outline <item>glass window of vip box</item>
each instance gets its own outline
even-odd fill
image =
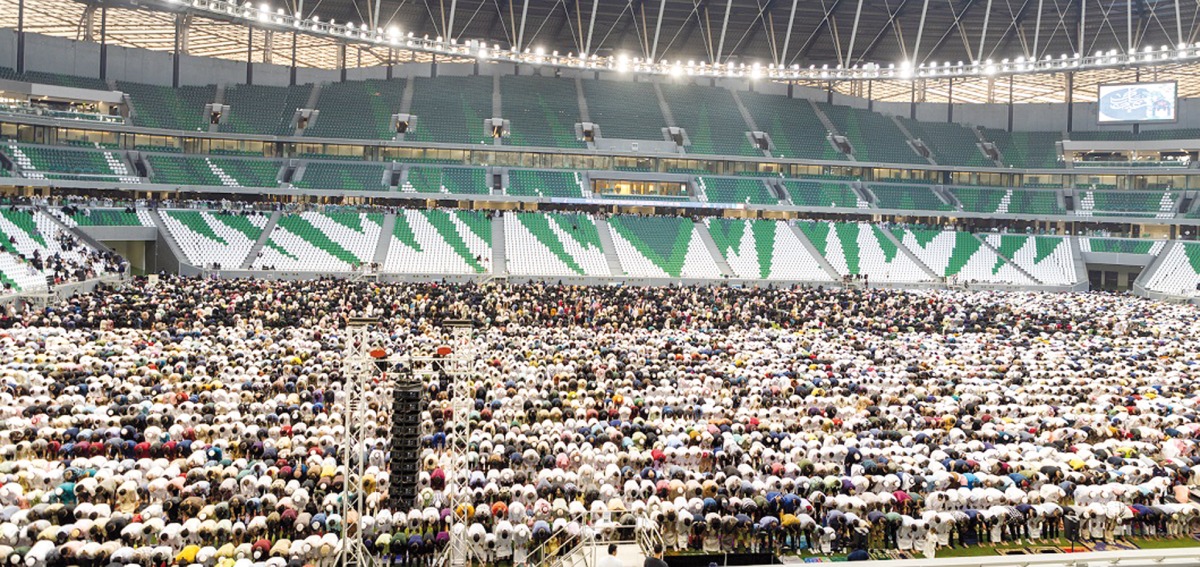
[[[650,197],[687,197],[686,184],[675,182],[630,180],[616,179],[592,179],[593,192],[601,196],[627,196]]]

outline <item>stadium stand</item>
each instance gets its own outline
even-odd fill
[[[906,136],[889,117],[869,111],[845,106],[817,103],[820,109],[841,133],[847,137],[854,149],[855,158],[859,161],[904,164],[929,164],[926,160],[919,155],[908,145]]]
[[[224,104],[230,105],[229,114],[223,120],[219,128],[221,132],[278,136],[292,136],[296,130],[293,120],[296,111],[307,103],[312,89],[312,85],[301,85],[290,87],[276,87],[256,85],[230,85],[224,90]]]
[[[772,195],[762,179],[741,177],[732,178],[716,177],[696,177],[696,183],[699,195],[707,202],[722,203],[767,204],[778,204],[778,199]]]
[[[318,189],[340,189],[354,191],[387,191],[390,187],[384,181],[386,165],[381,163],[360,163],[326,162],[310,161],[306,163],[302,178],[293,182],[294,187]]]
[[[731,92],[727,89],[667,83],[663,83],[660,88],[677,126],[685,129],[691,145],[686,150],[691,154],[734,155],[760,157],[764,154],[747,139],[746,133],[749,129],[738,108]]]
[[[1152,255],[1157,256],[1165,246],[1166,242],[1162,240],[1154,240],[1115,238],[1087,237],[1089,238],[1079,238],[1081,251],[1086,252]]]
[[[845,155],[835,149],[826,138],[828,132],[808,101],[752,92],[743,92],[738,95],[758,128],[770,135],[774,147],[772,153],[780,158],[843,161],[847,159]]]
[[[783,186],[792,203],[797,206],[818,207],[868,208],[870,204],[861,199],[847,183],[818,180],[784,180]]]
[[[610,272],[596,225],[590,216],[583,214],[506,212],[504,226],[508,274],[516,275],[559,276],[609,276]]]
[[[891,231],[901,243],[938,276],[945,277],[948,281],[966,283],[981,282],[995,284],[1011,284],[1034,285],[1033,281],[1009,262],[998,255],[981,240],[971,233],[949,229],[907,228],[895,228]]]
[[[69,226],[108,226],[155,227],[154,222],[148,211],[141,209],[134,211],[129,211],[121,209],[99,208],[85,208],[77,211],[70,215],[60,214],[55,215]]]
[[[1016,214],[1065,214],[1065,210],[1059,205],[1056,191],[975,187],[951,187],[950,191],[960,202],[964,211],[985,213]]]
[[[1159,260],[1157,267],[1147,280],[1145,286],[1149,290],[1175,296],[1191,297],[1195,295],[1200,283],[1200,242],[1175,241],[1165,248],[1164,256]]]
[[[838,273],[844,276],[868,275],[870,281],[901,283],[916,283],[930,280],[927,274],[910,258],[899,250],[898,246],[877,226],[865,223],[822,221],[798,221],[796,224],[816,249]]]
[[[995,163],[984,155],[978,147],[979,139],[971,127],[953,123],[931,122],[922,122],[905,118],[898,118],[915,138],[921,140],[932,153],[937,164],[967,167],[995,167]]]
[[[598,80],[582,81],[591,121],[599,125],[602,136],[606,138],[654,140],[665,140],[661,129],[666,127],[667,123],[657,102],[657,95],[652,84],[643,82],[625,82]],[[631,105],[630,101],[639,101]]]
[[[608,220],[612,238],[622,267],[627,274],[634,277],[677,278],[721,278],[721,272],[696,232],[696,227],[690,219],[675,217],[649,217],[626,215],[615,215]]]
[[[808,251],[786,222],[756,219],[752,220],[720,218],[712,218],[704,221],[717,248],[737,277],[751,279],[804,281],[832,281],[831,277]]]
[[[1073,256],[1069,242],[1065,238],[1045,236],[1010,235],[988,234],[985,240],[1003,256],[1011,260],[1040,283],[1046,285],[1071,285],[1077,283]]]
[[[0,79],[33,83],[106,91],[112,90],[107,83],[101,79],[35,71],[27,71],[23,73],[18,73],[13,68],[0,67]]]
[[[1131,216],[1164,219],[1174,218],[1181,194],[1176,192],[1101,191],[1086,190],[1077,193],[1075,214],[1079,216]]]
[[[868,185],[868,189],[876,196],[875,207],[885,209],[919,210],[938,211],[953,211],[954,207],[943,202],[929,187],[918,185],[887,185],[874,183]]]
[[[108,151],[72,149],[50,146],[19,144],[10,140],[6,146],[2,146],[3,151],[27,178],[54,178],[56,174],[69,174],[73,176],[104,176],[99,179],[124,183],[141,183],[140,178],[130,172],[130,168],[118,154]]]
[[[405,141],[469,144],[491,144],[493,139],[491,132],[485,132],[484,121],[493,117],[492,95],[493,91],[493,78],[489,76],[457,77],[452,76],[435,78],[419,77],[414,79],[414,93],[410,113],[417,116],[416,126],[405,135]]]
[[[583,184],[581,176],[578,172],[556,170],[540,170],[510,169],[508,173],[508,186],[505,193],[515,196],[534,196],[554,198],[583,198]]]
[[[405,87],[405,79],[394,79],[389,81],[375,80],[349,81],[326,84],[321,87],[315,109],[319,111],[316,121],[304,129],[303,136],[308,137],[341,138],[373,140],[390,140],[395,138],[396,133],[390,117],[399,112]]]
[[[279,270],[315,272],[323,271],[340,272],[353,270],[360,264],[372,262],[384,215],[377,213],[351,213],[347,212],[327,213],[306,212],[281,216],[260,254],[253,262],[253,267],[260,269],[267,265]]]
[[[130,96],[132,122],[135,126],[195,132],[208,130],[209,122],[204,113],[205,106],[215,101],[215,86],[183,86],[176,88],[136,83],[118,82],[118,89]]]
[[[507,145],[552,147],[569,149],[586,148],[588,144],[576,138],[575,125],[580,122],[577,92],[574,81],[554,78],[505,75],[501,77],[502,117],[510,121],[509,137],[504,140]]]
[[[1061,132],[1009,132],[1005,130],[982,128],[984,138],[995,144],[1001,156],[1002,163],[1011,167],[1035,169],[1050,169],[1063,167],[1056,144],[1063,137]]]
[[[468,194],[487,194],[491,191],[488,186],[487,172],[484,168],[453,167],[409,166],[406,180],[401,190],[405,192],[433,193]]]
[[[403,210],[397,213],[384,267],[384,272],[415,274],[480,274],[490,272],[492,255],[491,240],[491,221],[484,213],[476,211]]]
[[[175,155],[148,155],[152,170],[152,181],[158,183],[184,185],[191,184],[236,187],[275,187],[279,185],[278,177],[282,162],[278,160],[262,160]]]
[[[168,232],[184,253],[189,263],[196,267],[209,268],[218,266],[222,269],[238,269],[260,237],[269,217],[261,214],[246,215],[194,210],[166,210],[159,213]]]

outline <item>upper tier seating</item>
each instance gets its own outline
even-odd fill
[[[711,218],[704,221],[717,248],[738,278],[801,281],[832,281],[831,277],[811,254],[786,222],[769,220],[751,220],[720,218]]]
[[[1194,140],[1200,138],[1200,129],[1194,128],[1171,128],[1167,129],[1142,129],[1136,134],[1130,131],[1107,130],[1103,131],[1071,131],[1068,136],[1070,140],[1077,141],[1140,141],[1177,140]]]
[[[514,275],[563,276],[609,276],[610,272],[597,228],[591,217],[585,214],[508,212],[504,220],[507,272]]]
[[[263,160],[174,155],[149,155],[148,159],[152,169],[152,180],[157,183],[187,185],[205,185],[239,187],[277,187],[279,171],[282,166],[282,160]]]
[[[206,211],[184,210],[165,210],[159,214],[168,231],[185,254],[189,263],[198,267],[210,267],[217,264],[222,269],[238,269],[260,236],[269,216],[261,214],[245,215]]]
[[[253,267],[258,270],[267,265],[285,271],[350,271],[360,264],[372,262],[379,238],[383,215],[378,213],[326,213],[307,212],[298,214],[289,214],[281,217],[260,254],[253,262]]]
[[[1050,169],[1063,167],[1056,143],[1062,139],[1062,132],[1008,132],[1004,130],[983,128],[984,138],[995,143],[1000,154],[1002,163],[1016,168]]]
[[[214,102],[215,94],[215,86],[183,86],[176,88],[136,83],[119,82],[117,88],[130,96],[132,110],[131,114],[133,124],[142,127],[189,131],[208,131],[209,117],[205,116],[204,110],[206,105]]]
[[[1034,285],[1033,281],[971,233],[952,230],[895,228],[892,232],[900,242],[934,273],[951,281]]]
[[[73,178],[86,179],[90,176],[105,176],[95,180],[128,183],[142,182],[125,162],[120,154],[109,151],[74,149],[67,149],[59,147],[20,144],[10,141],[3,149],[26,178],[51,178],[60,179],[65,177],[57,174],[68,174]]]
[[[737,94],[759,129],[770,135],[774,147],[771,153],[778,158],[846,161],[847,157],[831,145],[826,137],[828,133],[824,125],[807,100],[750,92],[742,92]]]
[[[302,178],[293,183],[295,187],[317,189],[337,189],[357,191],[388,191],[390,187],[384,183],[386,165],[381,163],[338,163],[309,161],[305,166]]]
[[[869,204],[858,196],[848,183],[832,181],[812,180],[784,180],[783,185],[792,203],[797,206],[818,207],[868,208]]]
[[[902,283],[926,282],[932,279],[910,258],[901,252],[896,244],[877,226],[865,223],[818,221],[801,221],[796,224],[816,249],[840,275],[868,275],[870,281]]]
[[[416,126],[405,135],[405,141],[469,144],[491,144],[493,139],[491,132],[485,132],[484,121],[494,117],[492,100],[493,78],[489,76],[478,76],[466,77],[446,76],[434,78],[418,77],[414,79],[414,94],[410,113],[417,116]]]
[[[287,136],[295,135],[295,126],[293,120],[296,111],[306,105],[312,90],[312,85],[301,85],[290,87],[276,87],[256,85],[231,85],[226,87],[223,100],[230,108],[220,127],[220,131],[233,133]]]
[[[404,210],[397,214],[384,267],[384,272],[419,274],[483,274],[491,271],[492,250],[491,246],[492,224],[485,214],[478,211]]]
[[[995,167],[995,163],[984,155],[978,147],[978,138],[971,127],[952,123],[936,122],[921,122],[904,118],[899,118],[915,139],[921,140],[932,153],[934,159],[938,164],[968,167]]]
[[[654,140],[665,140],[661,130],[668,125],[659,106],[657,95],[652,84],[643,82],[633,82],[597,80],[586,80],[582,82],[587,103],[590,121],[599,125],[601,135],[606,138]]]
[[[735,178],[719,177],[698,177],[696,181],[699,192],[706,202],[723,203],[772,205],[778,204],[779,200],[773,196],[761,178],[755,178],[739,177]]]
[[[839,131],[847,137],[854,149],[855,158],[859,161],[904,164],[929,164],[926,160],[916,153],[907,143],[907,138],[897,125],[889,117],[870,111],[844,106],[818,103],[819,107]]]
[[[522,196],[535,196],[551,198],[583,198],[583,185],[581,176],[578,172],[557,170],[541,170],[511,169],[508,173],[509,184],[506,190],[507,195]]]
[[[576,138],[575,125],[580,122],[577,90],[573,80],[540,77],[503,75],[501,79],[502,107],[502,117],[510,121],[509,137],[504,140],[505,144],[528,146],[567,148],[585,148],[588,144]]]
[[[1079,216],[1121,216],[1150,217],[1162,219],[1173,218],[1182,193],[1162,191],[1093,191],[1088,190],[1077,192],[1075,214]]]
[[[1103,238],[1094,237],[1090,238],[1079,238],[1082,252],[1110,253],[1152,255],[1157,256],[1165,246],[1166,242],[1161,240],[1152,240],[1117,238]]]
[[[33,83],[106,91],[112,90],[106,82],[97,78],[83,77],[34,71],[27,71],[23,73],[18,73],[13,69],[5,67],[0,67],[0,79]]]
[[[1038,214],[1065,214],[1065,210],[1058,204],[1056,191],[976,187],[954,187],[949,189],[958,199],[964,211],[985,213]]]
[[[920,210],[943,211],[953,211],[954,207],[945,203],[934,193],[930,187],[918,185],[895,185],[869,184],[869,190],[876,196],[875,207],[883,209]]]
[[[1045,236],[1009,235],[990,234],[985,237],[989,244],[998,250],[1001,255],[1010,259],[1042,284],[1049,285],[1069,285],[1077,283],[1073,256],[1070,244],[1066,238]]]
[[[1146,281],[1146,288],[1153,291],[1177,296],[1192,297],[1196,295],[1197,285],[1200,285],[1200,242],[1173,241],[1167,249],[1163,258],[1159,261],[1156,269]]]
[[[465,194],[486,194],[490,192],[488,182],[487,169],[475,167],[451,167],[409,166],[406,180],[401,190],[407,192]]]
[[[697,233],[693,221],[687,218],[669,217],[645,217],[626,215],[614,215],[608,222],[613,242],[622,267],[628,276],[639,277],[676,278],[721,278],[721,272]]]
[[[405,86],[405,79],[394,79],[389,81],[373,80],[340,82],[322,85],[316,106],[319,113],[315,122],[305,128],[303,135],[309,137],[344,138],[372,140],[392,140],[396,134],[390,116],[399,113]]]
[[[764,154],[750,142],[746,135],[749,129],[739,110],[731,92],[727,89],[666,83],[659,86],[677,127],[685,128],[691,145],[686,150],[691,154],[733,155],[760,157]]]

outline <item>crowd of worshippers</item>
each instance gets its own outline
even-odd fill
[[[684,551],[856,555],[893,549],[927,556],[944,547],[1012,542],[1184,536],[1200,527],[1200,510],[1189,498],[1198,480],[1196,367],[1200,359],[1197,308],[1117,295],[783,288],[394,284],[324,280],[291,282],[166,278],[81,294],[45,308],[5,307],[0,327],[0,559],[24,565],[323,565],[337,555],[342,532],[362,533],[371,552],[405,565],[429,565],[457,530],[468,542],[457,559],[477,565],[524,565],[565,550],[573,535],[590,531],[600,541],[627,537],[634,525],[655,527],[670,553]],[[366,418],[379,424],[364,455],[368,470],[361,486],[346,486],[342,462],[346,321],[366,317],[381,321],[369,339],[373,347],[410,355],[432,354],[445,344],[471,356],[465,377],[445,375],[424,381],[416,501],[393,502],[390,494],[391,381],[374,380]],[[466,468],[446,468],[454,398],[472,399]],[[477,326],[470,344],[456,344],[441,323],[466,318]],[[366,516],[342,517],[341,498],[365,499]]]

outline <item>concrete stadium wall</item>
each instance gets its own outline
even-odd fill
[[[26,69],[94,78],[99,76],[99,50],[96,43],[26,33]],[[170,53],[109,45],[107,79],[170,86],[172,75],[172,57]],[[180,83],[185,85],[238,84],[246,82],[245,62],[183,55],[180,62]],[[1012,124],[1015,131],[1040,131],[1067,130],[1067,106],[1061,102],[1014,105]],[[1008,127],[1008,104],[954,104],[953,122],[1004,130]],[[553,68],[506,64],[459,64],[437,63],[436,74],[444,76],[461,76],[483,74],[553,75]],[[909,117],[913,109],[909,102],[870,102],[866,99],[833,93],[833,103],[864,109],[870,106],[882,114]],[[1073,104],[1072,131],[1132,131],[1132,125],[1102,126],[1096,123],[1096,103]],[[718,86],[740,91],[753,90],[764,94],[787,95],[788,85],[764,81],[720,80],[694,79],[697,84]],[[1175,123],[1141,126],[1143,130],[1200,128],[1200,99],[1181,99],[1178,111],[1179,120]],[[254,63],[253,80],[255,84],[281,86],[289,84],[290,68],[284,65]],[[350,80],[383,79],[387,76],[386,66],[352,67],[359,60],[354,47],[348,49],[346,77]],[[0,67],[16,67],[16,32],[9,27],[0,30]],[[297,83],[331,82],[341,80],[339,70],[298,68]],[[916,118],[923,121],[944,122],[948,116],[946,103],[917,103]],[[432,76],[435,67],[427,63],[399,63],[393,67],[393,77]],[[644,80],[624,73],[562,70],[561,77],[614,80]],[[830,97],[820,88],[794,86],[792,96],[824,102]],[[692,79],[661,78],[656,80],[685,82]]]

